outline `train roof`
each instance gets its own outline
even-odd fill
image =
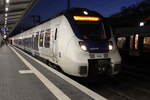
[[[88,12],[88,15],[86,16],[97,16],[97,15],[102,17],[104,17],[95,11],[91,10],[90,10],[86,8],[69,8],[71,9],[67,9],[59,13],[60,16],[62,14],[67,15],[65,14],[72,15],[81,15],[85,16],[84,12],[83,14],[84,11]]]
[[[102,15],[95,11],[87,9],[88,8],[69,8],[71,9],[66,9],[58,13],[54,16],[50,17],[46,20],[45,20],[40,23],[36,25],[34,25],[24,30],[25,31],[26,31],[33,28],[34,27],[35,27],[44,23],[50,20],[62,15],[69,16],[80,15],[80,16],[84,15],[85,16],[83,12],[85,11],[89,13],[88,14],[87,16],[100,16],[103,20],[104,17]]]
[[[67,16],[74,15],[84,15],[83,12],[84,11],[85,11],[89,12],[88,16],[100,16],[101,18],[105,18],[103,16],[95,11],[87,9],[88,8],[69,8],[71,9],[66,9],[58,13],[54,16],[51,17],[46,20],[42,21],[40,24],[44,23],[52,19],[62,15],[69,15]],[[38,25],[39,25],[39,24],[38,23]]]

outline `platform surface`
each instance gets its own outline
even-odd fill
[[[18,49],[12,46],[5,46],[4,44],[4,46],[0,48],[0,100],[106,100],[106,98],[105,98],[83,86],[79,84],[71,79],[52,69],[50,67],[43,63],[30,56],[29,56]]]

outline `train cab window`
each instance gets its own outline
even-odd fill
[[[124,37],[118,37],[117,40],[117,45],[119,49],[121,49],[125,48],[126,38]]]
[[[39,41],[39,46],[42,47],[43,47],[43,41],[44,35],[44,31],[41,31]]]
[[[45,34],[45,43],[44,44],[45,48],[49,48],[50,46],[50,33],[51,35],[50,29],[46,31]]]
[[[103,24],[96,23],[90,22],[78,22],[77,25],[81,36],[83,36],[83,39],[96,40],[102,39],[106,39],[106,37],[104,33],[104,31]],[[88,38],[85,38],[86,37]]]
[[[107,40],[111,37],[110,32],[110,27],[109,29],[107,24],[106,26],[103,21],[75,21],[75,23],[77,27],[78,32],[76,33],[74,34],[76,34],[78,38],[85,40],[98,41],[103,40]]]

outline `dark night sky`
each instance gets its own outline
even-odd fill
[[[94,10],[100,13],[104,16],[107,17],[115,13],[119,12],[122,7],[126,7],[130,5],[138,3],[144,0],[71,0],[71,7],[80,7],[87,8],[89,9]],[[38,0],[38,2],[36,4],[28,14],[23,20],[23,23],[26,24],[30,22],[32,22],[31,17],[33,15],[40,15],[42,19],[43,20],[44,20],[50,17],[51,16],[53,16],[57,13],[67,8],[67,0]]]

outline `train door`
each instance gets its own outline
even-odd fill
[[[38,50],[38,38],[39,32],[37,32],[34,39],[34,48],[37,52]]]
[[[31,55],[35,55],[34,52],[34,35],[32,35],[30,39],[30,52],[33,54]]]
[[[34,49],[34,35],[32,35],[31,42],[31,47],[33,51]]]
[[[39,36],[39,53],[42,58],[43,56],[43,50],[44,38],[44,31],[42,31],[44,30],[40,31]]]
[[[44,35],[43,40],[44,38],[43,46],[42,53],[45,59],[49,60],[51,55],[50,44],[50,36],[51,34],[50,29],[46,29],[44,33]]]
[[[55,27],[52,34],[52,48],[53,56],[52,59],[53,57],[53,62],[57,64],[57,41],[58,29]]]
[[[38,52],[38,36],[39,32],[35,32],[37,33],[34,35],[32,35],[32,54],[35,55],[39,55]]]

